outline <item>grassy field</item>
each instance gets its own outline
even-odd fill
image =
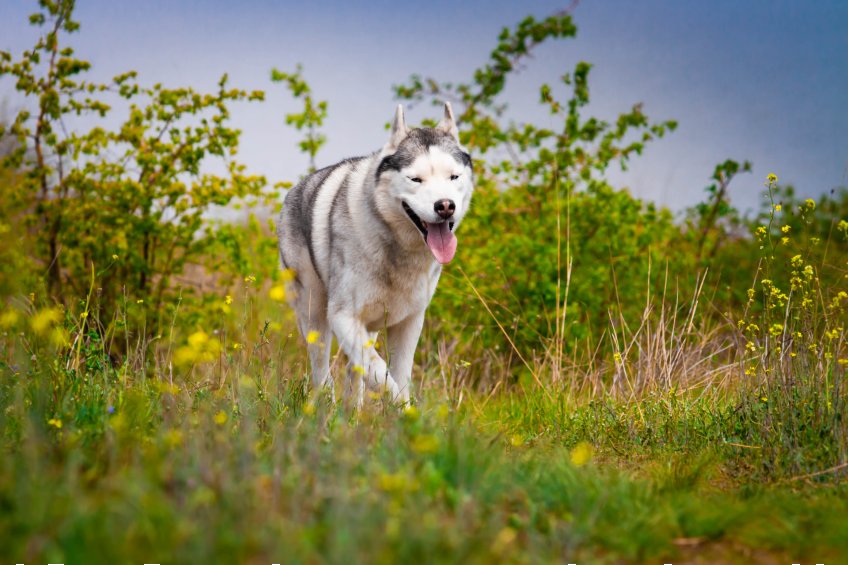
[[[417,404],[402,409],[373,394],[364,410],[354,413],[323,398],[308,398],[303,350],[285,329],[238,338],[240,347],[217,352],[214,361],[197,360],[174,380],[170,347],[148,343],[151,358],[142,366],[142,347],[122,365],[113,365],[96,339],[57,357],[47,329],[41,338],[30,323],[23,332],[4,333],[0,385],[0,558],[4,562],[43,563],[324,563],[376,562],[767,563],[839,563],[848,556],[848,499],[840,468],[827,468],[840,449],[837,435],[810,405],[818,396],[799,379],[792,402],[700,389],[651,388],[633,398],[605,388],[593,393],[569,383],[538,385],[531,379],[484,390],[462,384],[467,362],[439,362],[437,348],[422,344],[425,372],[417,379]],[[211,350],[216,337],[197,333],[187,340],[197,350]],[[280,307],[258,301],[245,320]]]

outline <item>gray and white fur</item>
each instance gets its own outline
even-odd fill
[[[287,292],[303,337],[318,331],[319,339],[307,344],[314,390],[333,385],[330,376],[330,355],[332,335],[348,358],[348,378],[344,394],[360,407],[363,397],[362,381],[375,390],[386,390],[395,401],[409,402],[413,359],[427,307],[436,289],[442,266],[453,258],[457,243],[454,233],[469,208],[473,187],[472,161],[460,143],[451,107],[446,102],[444,118],[436,128],[407,129],[402,106],[398,106],[387,145],[369,156],[348,159],[310,174],[287,193],[278,225],[279,246],[282,268],[295,271]],[[374,346],[378,330],[387,329],[388,364]]]

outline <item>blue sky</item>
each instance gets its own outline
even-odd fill
[[[582,0],[573,11],[578,38],[544,45],[504,92],[511,120],[545,124],[550,119],[536,102],[539,84],[555,81],[581,59],[593,63],[590,112],[609,120],[639,101],[652,119],[677,119],[679,130],[648,148],[627,173],[614,175],[615,184],[678,210],[699,200],[714,164],[727,158],[752,160],[755,174],[740,177],[730,192],[735,204],[744,209],[757,205],[763,178],[772,171],[807,197],[848,184],[848,1],[717,1],[710,2]],[[142,82],[211,88],[222,73],[229,72],[234,86],[268,91],[267,103],[237,108],[232,116],[244,133],[241,160],[273,181],[295,179],[306,170],[307,159],[296,151],[297,134],[284,126],[283,115],[297,108],[281,86],[269,83],[270,68],[289,70],[301,63],[317,97],[329,100],[328,144],[319,156],[319,165],[381,147],[394,103],[390,88],[415,73],[456,81],[466,80],[485,60],[500,29],[531,13],[540,17],[567,6],[568,2],[536,1],[329,2],[157,0],[78,0],[77,15],[83,30],[72,39],[78,55],[93,62],[95,76],[102,79],[130,69],[138,70]],[[33,43],[36,31],[25,23],[35,1],[4,0],[0,5],[0,48],[19,52]],[[15,99],[9,81],[0,81],[0,97],[14,107]],[[412,122],[434,115],[434,108],[422,107],[411,111]]]

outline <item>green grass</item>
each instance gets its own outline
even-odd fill
[[[158,378],[92,365],[87,371],[68,373],[59,361],[17,372],[4,364],[0,378],[0,562],[134,563],[251,563],[462,562],[683,563],[699,557],[718,562],[839,562],[848,557],[848,495],[836,472],[803,478],[793,473],[828,462],[828,440],[812,438],[794,458],[780,459],[768,444],[739,447],[752,438],[768,441],[751,410],[729,399],[659,395],[636,402],[575,399],[562,392],[514,391],[487,397],[468,391],[461,401],[449,403],[443,394],[425,385],[418,406],[404,411],[376,399],[355,415],[324,401],[308,404],[302,379],[271,377],[260,363],[230,374],[221,387],[167,384]]]

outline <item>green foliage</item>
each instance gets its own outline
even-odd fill
[[[188,88],[143,87],[136,83],[133,71],[117,76],[108,85],[88,82],[81,78],[91,65],[75,57],[72,48],[63,46],[64,35],[79,28],[72,19],[73,1],[43,2],[41,11],[30,21],[47,29],[34,48],[15,60],[7,51],[0,54],[0,76],[10,76],[36,110],[22,110],[7,129],[18,143],[2,163],[8,169],[19,170],[24,178],[18,190],[28,212],[37,257],[49,272],[48,288],[53,299],[65,302],[71,297],[90,296],[95,278],[100,318],[111,324],[120,301],[143,302],[150,332],[161,332],[178,291],[174,279],[190,265],[203,263],[217,235],[206,220],[215,209],[237,201],[255,201],[262,198],[265,178],[247,173],[237,159],[240,131],[228,124],[230,103],[263,99],[263,93],[229,88],[224,74],[214,93],[202,94]],[[89,115],[105,116],[113,110],[105,100],[108,95],[127,106],[127,116],[114,132],[98,126],[82,132],[65,132],[62,122],[72,116]]]
[[[646,293],[664,283],[661,274],[681,233],[670,214],[610,186],[603,178],[610,165],[625,167],[629,159],[643,151],[645,144],[676,128],[676,122],[651,123],[638,104],[611,123],[581,114],[590,99],[588,82],[591,65],[582,62],[560,79],[569,96],[564,102],[557,98],[557,89],[545,84],[540,87],[540,100],[561,127],[552,129],[529,124],[503,123],[504,106],[496,102],[509,77],[536,46],[549,39],[573,37],[577,31],[567,13],[560,13],[540,21],[527,17],[514,30],[504,29],[488,63],[475,72],[470,83],[446,84],[414,75],[408,84],[395,87],[397,97],[411,101],[446,98],[459,104],[462,142],[486,158],[475,162],[477,188],[472,212],[462,226],[459,262],[493,312],[480,307],[469,311],[467,304],[475,301],[464,277],[446,276],[436,302],[437,316],[448,324],[470,326],[486,347],[504,340],[494,318],[503,322],[520,351],[547,350],[552,340],[565,343],[566,351],[591,334],[600,335],[608,323],[610,304],[619,306],[624,319],[633,324],[641,313]],[[694,283],[694,279],[686,275],[684,283]],[[567,330],[561,318],[567,315]]]
[[[729,159],[716,166],[712,176],[713,183],[706,187],[707,200],[698,204],[693,208],[689,210],[689,230],[697,236],[696,251],[696,262],[706,265],[710,259],[714,258],[721,245],[731,236],[739,233],[740,219],[737,210],[731,206],[728,191],[730,183],[738,173],[751,171],[751,163],[747,161],[741,164]]]
[[[296,71],[292,73],[281,72],[275,68],[271,70],[271,81],[284,83],[295,99],[303,99],[303,110],[299,113],[290,113],[285,115],[285,123],[300,131],[306,129],[305,137],[298,144],[301,151],[309,156],[310,162],[310,172],[316,171],[315,157],[326,141],[326,136],[318,131],[327,116],[328,103],[324,100],[314,101],[311,88],[302,77],[302,67],[298,65]]]

